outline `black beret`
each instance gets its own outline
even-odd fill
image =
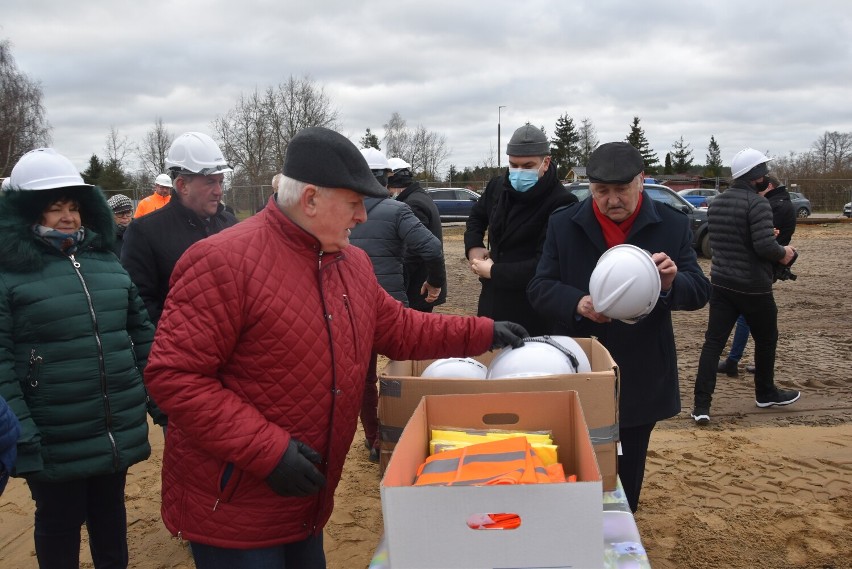
[[[300,130],[291,140],[286,151],[282,172],[285,176],[306,183],[328,188],[345,188],[369,197],[388,197],[388,191],[376,179],[362,154],[354,144],[341,134],[324,127],[311,127]]]
[[[600,183],[625,184],[633,180],[638,174],[644,170],[644,161],[639,151],[628,142],[610,142],[600,146],[590,155],[586,169],[586,173],[590,182]]]

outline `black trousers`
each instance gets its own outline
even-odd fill
[[[754,339],[754,349],[755,371],[754,380],[756,397],[772,394],[776,388],[774,382],[774,368],[778,335],[777,322],[777,307],[772,293],[758,294],[747,294],[713,286],[710,297],[708,324],[700,357],[694,391],[694,402],[696,407],[705,407],[709,409],[716,384],[718,362],[739,315],[743,315]]]
[[[124,500],[126,471],[113,474],[60,482],[42,482],[34,480],[26,480],[36,505],[34,533],[36,553],[40,569],[79,569],[81,530],[83,522],[87,526],[91,554],[96,569],[124,569],[128,567],[128,558],[126,513]]]
[[[647,452],[651,435],[656,423],[624,428],[619,428],[619,432],[622,454],[618,459],[618,474],[625,492],[629,506],[634,513],[637,511],[645,470]]]

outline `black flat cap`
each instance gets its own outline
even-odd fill
[[[526,124],[515,131],[507,145],[506,154],[510,156],[526,157],[527,156],[546,156],[551,154],[550,144],[546,136],[540,129],[529,124]]]
[[[358,148],[344,136],[332,130],[322,127],[311,127],[300,130],[291,140],[286,151],[283,167],[283,175],[302,182],[328,188],[345,188],[369,197],[388,197],[388,190],[380,185]]]
[[[600,146],[590,155],[586,169],[586,174],[591,182],[599,183],[626,184],[633,180],[635,176],[644,170],[644,162],[642,156],[638,150],[627,142],[610,142]]]

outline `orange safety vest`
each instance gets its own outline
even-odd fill
[[[419,468],[414,482],[414,486],[428,486],[524,484],[567,482],[560,463],[545,467],[524,436],[511,438],[472,445],[454,450],[446,451],[429,457]]]
[[[139,201],[133,218],[138,218],[144,215],[152,212],[166,205],[170,200],[171,195],[161,196],[155,193],[150,196]]]

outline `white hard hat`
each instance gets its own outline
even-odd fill
[[[661,289],[661,283],[659,273],[655,264],[648,252],[633,245],[621,244],[608,249],[599,259],[590,279],[589,288],[595,311],[603,314],[610,318],[621,320],[628,323],[634,323],[652,311],[656,305]]]
[[[396,171],[402,169],[411,169],[411,165],[405,161],[400,158],[395,157],[388,159],[388,164],[391,170]]]
[[[577,360],[577,372],[591,372],[592,370],[590,362],[585,352],[582,348],[573,338],[566,336],[553,335],[549,337],[571,352]]]
[[[580,370],[579,354],[585,355],[579,345],[573,350],[547,336],[524,338],[524,345],[519,348],[506,348],[493,359],[488,369],[487,379],[505,379],[544,376],[571,374],[581,371],[592,371],[586,358],[585,367],[589,370]]]
[[[384,153],[372,147],[360,149],[360,150],[371,170],[390,170],[389,162]]]
[[[196,132],[187,132],[177,137],[170,146],[166,160],[166,168],[181,173],[208,175],[230,172],[234,170],[228,164],[218,146],[213,139],[204,133]]]
[[[734,179],[742,177],[755,167],[772,160],[762,153],[752,148],[745,148],[737,153],[734,157],[731,164],[732,176]]]
[[[93,187],[84,182],[80,174],[71,161],[51,148],[40,148],[28,152],[22,156],[14,166],[10,176],[8,189],[25,190],[43,190],[70,187]]]
[[[172,180],[168,174],[163,173],[158,175],[155,180],[155,184],[161,186],[171,188],[172,186]]]
[[[420,377],[433,378],[454,378],[477,379],[486,379],[487,369],[485,365],[471,358],[446,358],[436,360],[426,367]]]
[[[0,191],[5,191],[9,189],[11,185],[10,178],[4,178],[0,184]]]

